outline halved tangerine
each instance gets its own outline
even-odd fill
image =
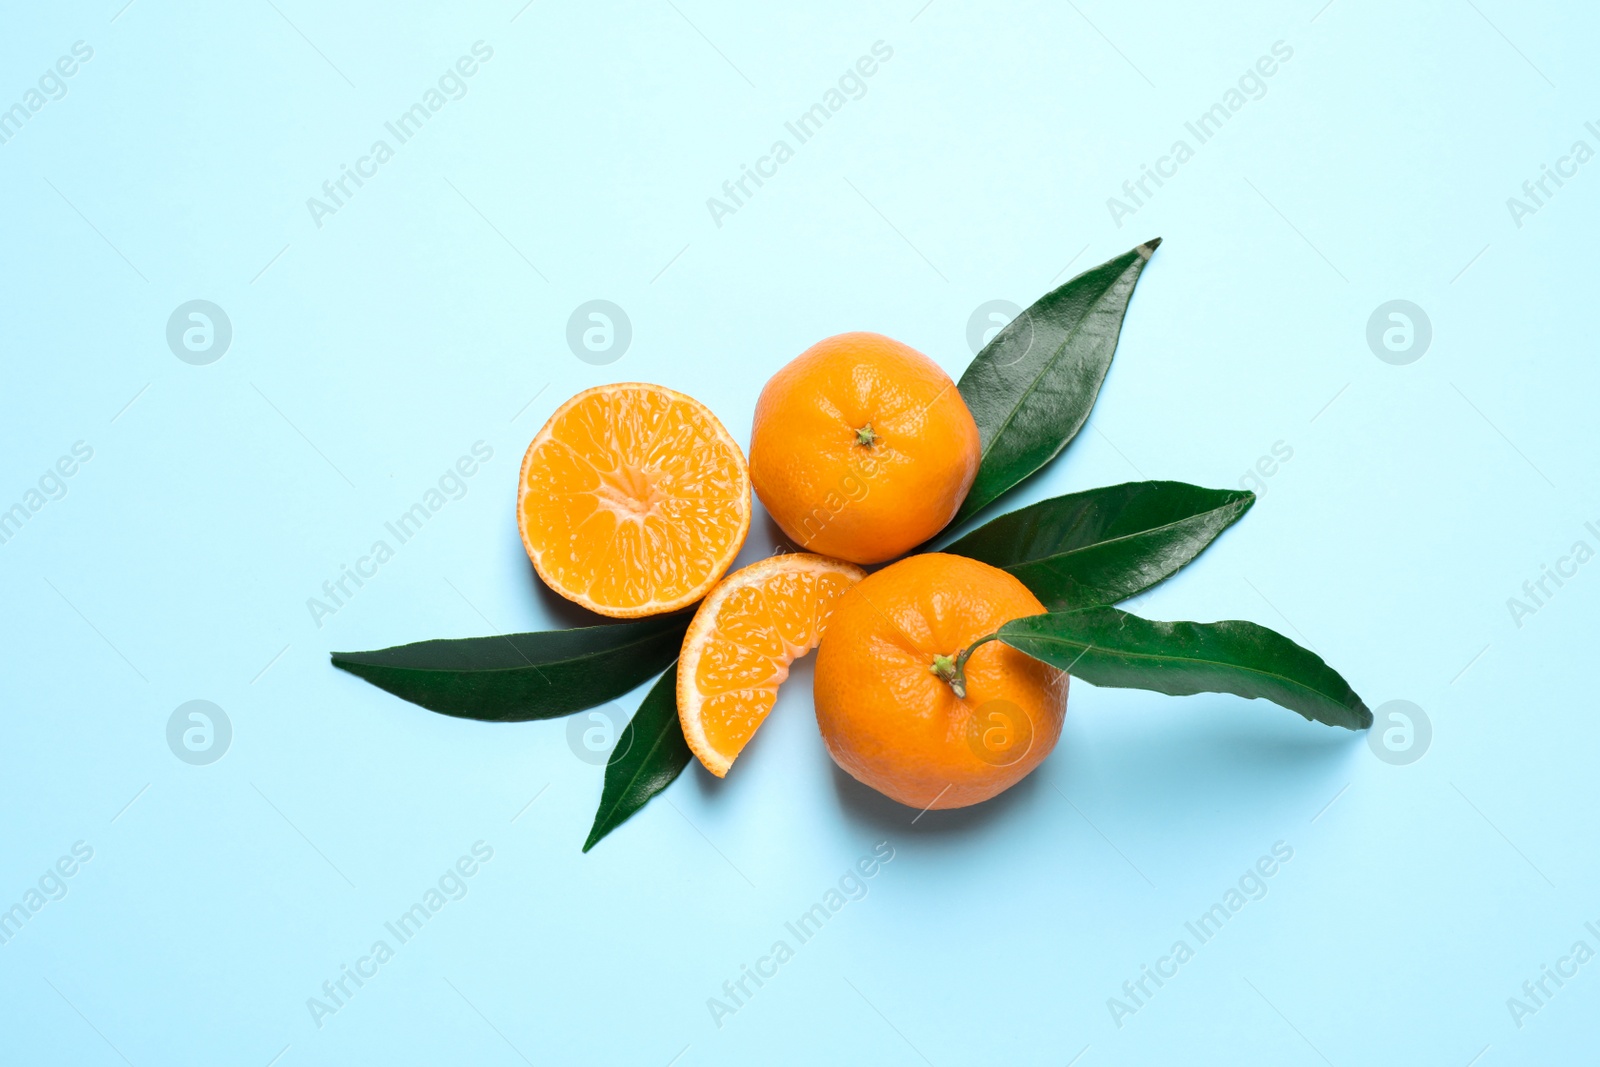
[[[628,618],[673,611],[697,602],[715,585],[736,557],[749,530],[752,491],[746,461],[738,445],[707,407],[688,396],[656,384],[624,383],[585,389],[558,408],[531,442],[522,463],[516,512],[522,541],[540,577],[558,594],[600,614]]]
[[[790,663],[816,647],[836,601],[866,573],[852,564],[805,552],[771,557],[737,571],[718,584],[701,604],[686,634],[678,665],[677,696],[680,719],[688,745],[705,767],[720,778],[725,774],[775,704],[778,687],[788,676]]]

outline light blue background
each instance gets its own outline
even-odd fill
[[[1591,163],[1518,228],[1505,203],[1598,120],[1594,14],[1576,4],[1308,2],[1179,4],[812,3],[786,11],[717,2],[377,4],[109,2],[11,5],[0,40],[0,106],[9,106],[80,39],[95,55],[0,151],[1,508],[81,439],[95,455],[0,551],[4,751],[0,908],[82,839],[95,855],[0,953],[5,1062],[100,1064],[572,1063],[1483,1064],[1574,1062],[1594,1049],[1600,962],[1591,962],[1519,1029],[1505,1003],[1600,921],[1594,663],[1600,564],[1585,567],[1519,628],[1505,604],[1599,520],[1592,315],[1599,164]],[[1232,486],[1279,441],[1293,450],[1250,515],[1188,571],[1135,606],[1154,618],[1254,618],[1316,647],[1373,705],[1408,698],[1432,718],[1434,742],[1419,763],[1388,766],[1356,736],[1260,703],[1074,687],[1064,738],[1040,771],[996,803],[917,819],[836,772],[813,727],[809,664],[799,664],[761,737],[722,783],[696,768],[588,856],[580,855],[602,774],[568,749],[565,721],[490,727],[425,713],[328,666],[328,651],[571,624],[526,564],[510,507],[520,451],[560,400],[594,383],[642,378],[693,392],[746,443],[753,400],[774,369],[826,334],[871,328],[913,344],[959,375],[971,311],[992,298],[1026,304],[1066,277],[1158,234],[1167,240],[1144,275],[1100,404],[1081,438],[1016,501],[1142,477]],[[480,439],[494,459],[335,616],[315,626],[305,604]],[[896,858],[720,1030],[705,1003],[881,840]],[[881,39],[894,57],[744,208],[715,226],[705,203]],[[479,839],[495,857],[320,1030],[305,1005]],[[480,39],[494,58],[320,230],[305,204]],[[1106,1004],[1279,840],[1295,858],[1120,1029]],[[1120,229],[1105,204],[1279,40],[1294,57]],[[593,297],[625,307],[635,339],[618,363],[591,367],[566,348],[568,314]],[[196,297],[224,307],[235,337],[220,362],[191,367],[166,347],[168,314]],[[1433,346],[1409,367],[1380,363],[1364,340],[1371,311],[1397,297],[1426,309]],[[167,717],[191,698],[223,706],[235,735],[219,763],[190,767],[167,748]],[[758,514],[743,559],[771,553],[776,530]]]

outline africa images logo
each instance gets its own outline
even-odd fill
[[[46,467],[34,486],[30,486],[22,493],[19,501],[7,507],[0,501],[0,545],[6,544],[16,536],[30,519],[50,502],[64,498],[69,490],[67,480],[75,475],[94,455],[94,449],[84,440],[78,440],[71,445],[70,455],[63,454],[50,466]]]
[[[1178,175],[1180,168],[1194,158],[1197,148],[1214,138],[1234,116],[1242,111],[1250,101],[1263,99],[1269,92],[1268,79],[1274,76],[1294,56],[1294,49],[1282,39],[1271,44],[1270,54],[1261,56],[1239,76],[1235,85],[1226,89],[1219,99],[1183,126],[1194,142],[1193,146],[1183,137],[1176,138],[1166,153],[1156,158],[1154,165],[1142,163],[1140,176],[1125,180],[1122,186],[1123,197],[1112,196],[1105,201],[1110,218],[1118,229],[1122,228],[1125,218],[1135,214],[1150,201],[1165,183]]]
[[[0,110],[0,145],[4,145],[19,134],[26,123],[49,103],[63,99],[69,93],[67,81],[79,72],[81,65],[89,62],[94,56],[94,49],[83,40],[78,40],[71,46],[71,55],[62,55],[51,68],[47,68],[37,79],[36,88],[31,87],[24,91],[20,101]]]
[[[1155,960],[1154,965],[1142,964],[1137,977],[1124,981],[1120,996],[1107,998],[1107,1009],[1116,1028],[1123,1029],[1127,1019],[1142,1010],[1162,987],[1178,976],[1182,967],[1195,957],[1197,949],[1215,938],[1229,921],[1250,902],[1264,899],[1269,893],[1268,881],[1294,857],[1294,848],[1281,839],[1271,846],[1271,855],[1263,855],[1243,871],[1235,885],[1228,888],[1220,898],[1194,920],[1185,922],[1184,928],[1195,944],[1191,946],[1188,938],[1181,937],[1173,943],[1168,953]]]
[[[754,967],[741,963],[739,974],[723,983],[720,996],[708,997],[706,1004],[712,1020],[720,1031],[727,1018],[736,1015],[767,982],[777,977],[782,966],[794,959],[797,949],[815,937],[832,917],[844,909],[849,902],[863,900],[869,893],[868,881],[878,875],[895,857],[895,850],[889,842],[881,841],[874,846],[872,854],[862,856],[837,879],[836,886],[827,889],[820,900],[814,903],[794,920],[784,923],[784,930],[794,939],[780,938],[773,943],[768,952],[755,960]]]
[[[413,940],[449,903],[464,899],[470,891],[470,881],[495,857],[494,848],[481,838],[470,846],[470,855],[464,853],[452,864],[444,869],[435,882],[424,889],[419,898],[393,920],[382,924],[389,937],[376,938],[366,954],[356,957],[353,966],[341,962],[335,977],[324,981],[319,994],[307,998],[306,1005],[311,1021],[319,1031],[325,1026],[325,1019],[338,1014],[365,985],[380,974],[380,969],[395,957],[397,949]]]
[[[337,575],[323,583],[320,597],[313,595],[305,601],[312,622],[321,630],[325,618],[335,615],[372,579],[378,575],[380,568],[395,556],[398,549],[416,537],[426,523],[450,502],[464,498],[469,490],[469,480],[494,456],[493,448],[480,439],[472,444],[469,455],[463,454],[441,474],[434,485],[425,490],[419,499],[383,527],[396,543],[392,546],[381,536],[373,542],[367,553],[356,558],[354,564],[341,563]]]
[[[768,180],[777,176],[780,166],[795,157],[795,148],[806,143],[818,134],[826,123],[852,99],[861,100],[868,91],[867,79],[875,75],[894,56],[894,49],[881,39],[871,46],[871,55],[862,55],[838,77],[835,87],[827,88],[819,102],[813,104],[792,121],[784,123],[785,130],[794,140],[794,147],[784,138],[775,139],[766,153],[756,159],[754,169],[743,163],[739,176],[723,181],[722,197],[712,196],[705,201],[711,219],[718,229],[722,228],[724,218],[737,212]]]
[[[471,55],[462,55],[422,94],[421,99],[402,111],[396,119],[383,123],[395,143],[392,147],[383,137],[375,140],[364,155],[357,158],[354,165],[341,164],[339,175],[323,182],[322,197],[310,196],[305,203],[311,219],[318,230],[323,229],[325,217],[337,214],[369,180],[377,176],[380,166],[389,163],[396,155],[396,147],[406,144],[420,132],[433,115],[443,110],[449,101],[462,99],[468,92],[467,79],[473,77],[494,55],[494,50],[482,39],[471,45]]]

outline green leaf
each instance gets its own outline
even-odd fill
[[[691,615],[686,613],[621,623],[563,630],[465,639],[426,641],[369,652],[331,653],[333,664],[421,707],[457,717],[502,722],[560,717],[616,698],[648,680],[676,658]]]
[[[1226,621],[1210,623],[1149,621],[1109,606],[1019,618],[999,628],[1000,641],[1098,686],[1146,689],[1171,695],[1219,692],[1273,701],[1314,721],[1355,730],[1371,727],[1373,715],[1347,682],[1318,656],[1272,630],[1247,621]]]
[[[693,757],[682,732],[676,702],[676,668],[668,670],[652,688],[627,726],[620,735],[607,766],[601,798],[594,822],[583,849],[585,853],[675,780]]]
[[[1085,423],[1111,362],[1126,309],[1142,269],[1161,242],[1158,237],[1076,277],[1044,296],[1005,327],[972,361],[957,385],[980,430],[981,458],[978,474],[953,523],[962,523],[1049,462],[1071,441]]]
[[[1021,580],[1051,611],[1113,604],[1160,583],[1189,562],[1254,504],[1255,494],[1245,490],[1213,490],[1171,480],[1120,484],[1052,498],[1000,516],[942,549],[1002,568]]]

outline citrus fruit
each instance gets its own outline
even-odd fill
[[[976,476],[980,455],[979,431],[955,384],[936,363],[910,347],[879,334],[858,332],[837,335],[817,343],[773,375],[759,396],[753,423],[749,464],[755,492],[779,526],[801,548],[858,563],[882,562],[907,552],[940,531],[956,513]]]
[[[585,389],[557,409],[528,446],[520,471],[516,512],[522,541],[540,577],[557,593],[595,612],[616,617],[635,617],[680,609],[702,598],[730,566],[748,534],[751,510],[749,472],[738,445],[707,407],[685,394],[654,384],[624,383]]]
[[[678,665],[677,692],[680,721],[690,748],[713,775],[723,776],[774,705],[778,687],[788,676],[789,664],[815,647],[840,596],[865,575],[855,565],[810,554],[794,553],[771,557],[737,571],[720,582],[700,606],[686,634]]]
[[[959,654],[1012,619],[1044,612],[1043,606],[1016,578],[990,565],[952,554],[917,554],[873,574],[845,593],[835,608],[819,649],[814,681],[815,708],[823,739],[837,764],[856,779],[903,804],[923,810],[963,807],[989,799],[1021,780],[1049,754],[1059,737],[1067,700],[1068,675],[996,641],[979,644],[956,672]]]

